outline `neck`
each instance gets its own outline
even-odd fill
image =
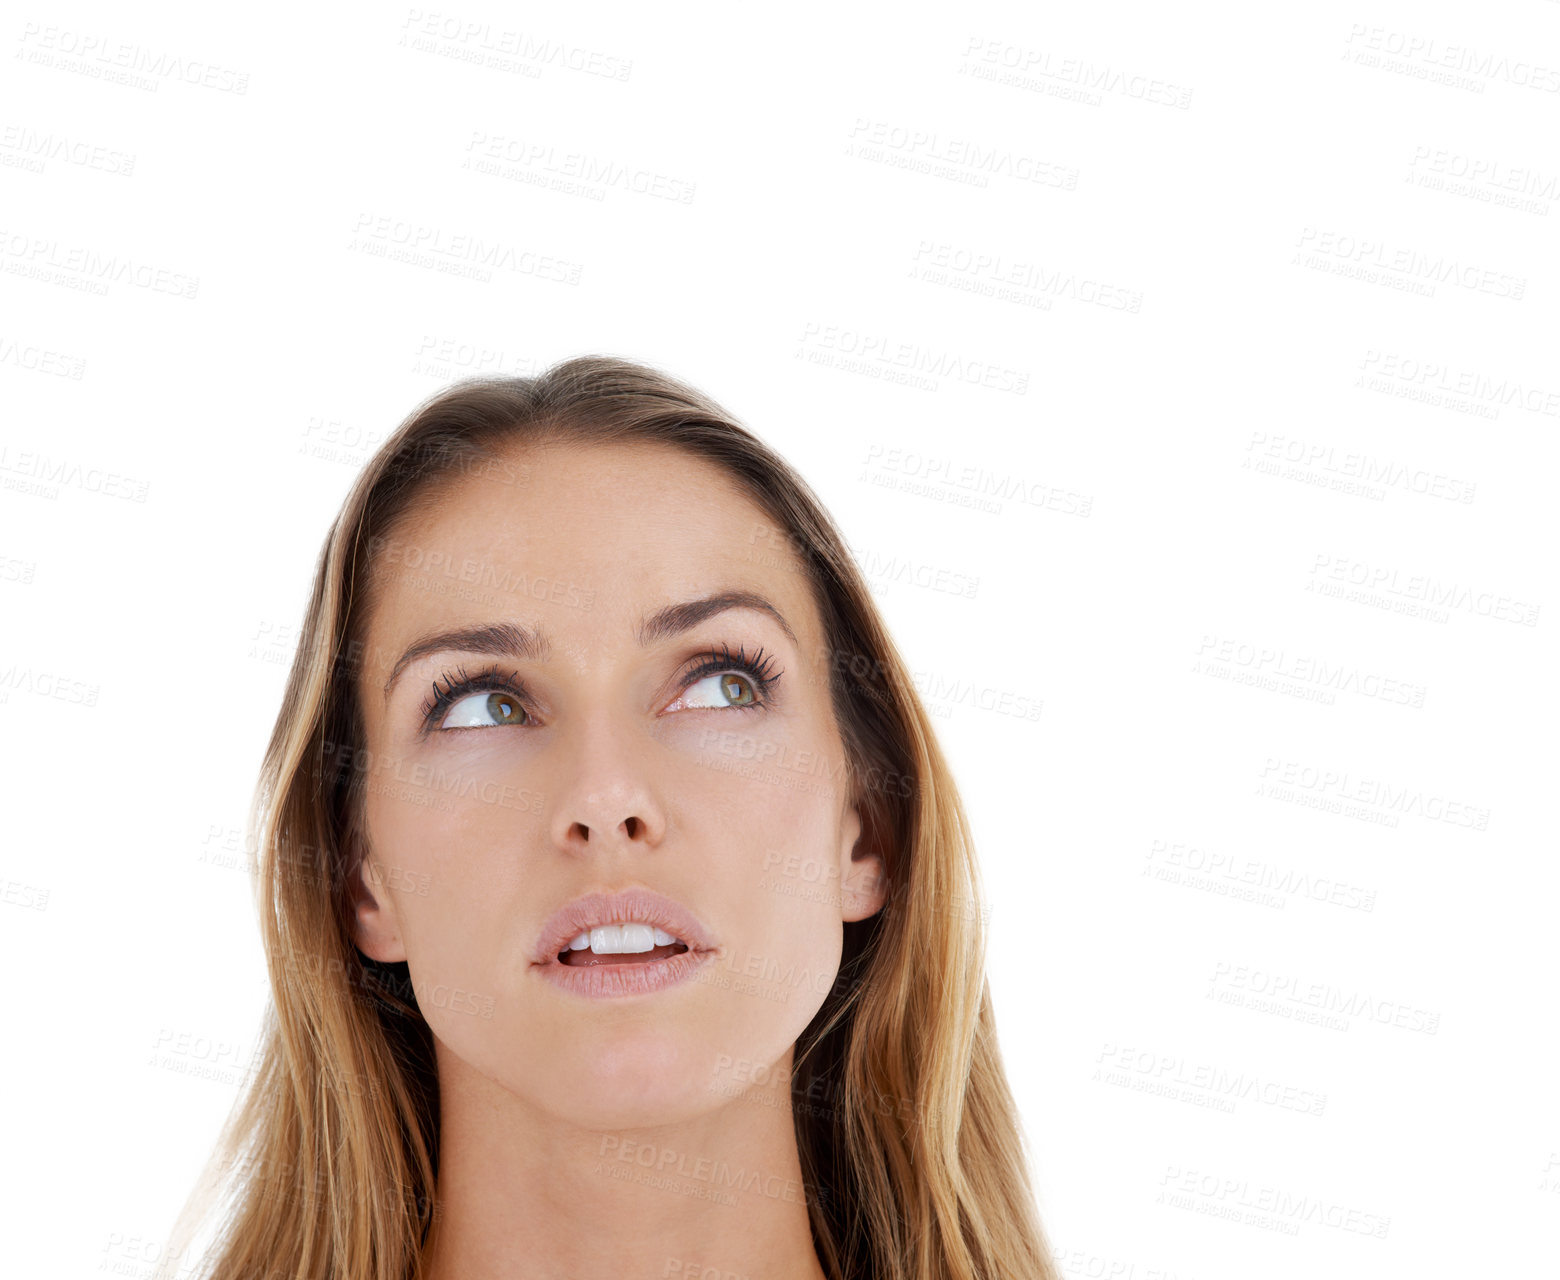
[[[438,1045],[440,1088],[439,1171],[435,1225],[424,1251],[424,1280],[520,1280],[567,1275],[573,1280],[687,1280],[718,1275],[746,1280],[827,1280],[814,1249],[787,1087],[757,1086],[680,1122],[606,1131],[586,1128],[540,1111]]]

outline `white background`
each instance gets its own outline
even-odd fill
[[[1560,1201],[1555,1016],[1554,663],[1560,53],[1560,5],[1036,6],[517,9],[465,0],[450,9],[53,5],[10,12],[0,118],[0,692],[7,808],[0,872],[0,956],[7,988],[5,1250],[13,1275],[146,1274],[233,1098],[267,994],[240,834],[320,543],[357,469],[416,402],[468,373],[528,373],[588,351],[648,360],[710,393],[794,461],[840,520],[931,708],[973,817],[992,912],[991,980],[1003,1048],[1036,1159],[1042,1217],[1071,1280],[1553,1274]]]

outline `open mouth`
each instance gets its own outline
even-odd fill
[[[674,935],[655,926],[635,922],[594,927],[578,934],[556,955],[559,963],[573,967],[648,964],[657,963],[688,951],[690,947]]]
[[[624,952],[599,954],[590,949],[560,951],[557,958],[561,964],[576,967],[585,967],[605,965],[640,964],[658,962],[688,951],[687,945],[679,942],[666,945],[659,945],[642,952]]]
[[[572,999],[637,998],[691,983],[698,972],[714,962],[719,950],[700,925],[683,911],[657,906],[653,899],[648,907],[640,904],[630,901],[627,909],[659,914],[665,925],[620,918],[604,925],[593,922],[590,915],[600,919],[596,906],[571,907],[577,933],[553,932],[543,959],[536,960],[541,976]],[[560,925],[548,924],[549,932]]]

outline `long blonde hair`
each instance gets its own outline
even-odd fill
[[[364,732],[355,689],[374,592],[375,555],[396,530],[437,501],[439,482],[472,467],[490,467],[526,444],[655,441],[720,464],[770,518],[807,571],[826,639],[831,695],[866,842],[885,856],[887,906],[868,919],[847,923],[839,977],[795,1048],[791,1087],[796,1139],[805,1183],[826,1192],[808,1200],[814,1247],[832,1280],[1061,1280],[1040,1226],[1025,1140],[1001,1060],[986,977],[981,884],[966,816],[929,718],[841,535],[807,482],[775,452],[702,393],[646,366],[600,355],[564,361],[534,378],[480,378],[457,383],[419,405],[365,466],[324,541],[296,654],[247,820],[271,995],[255,1070],[174,1230],[167,1257],[175,1263],[201,1223],[220,1218],[217,1242],[199,1269],[179,1273],[200,1280],[416,1280],[437,1205],[438,1089],[431,1031],[416,1007],[406,964],[379,964],[353,944],[347,882],[362,821]]]

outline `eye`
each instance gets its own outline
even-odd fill
[[[743,647],[734,656],[727,645],[709,651],[695,668],[684,676],[684,681],[695,681],[673,707],[686,702],[689,709],[721,709],[752,710],[769,705],[773,688],[783,672],[773,670],[773,661],[760,650],[749,659]]]
[[[463,667],[441,677],[445,682],[443,689],[436,680],[430,695],[420,709],[425,731],[495,727],[499,725],[528,723],[531,717],[525,706],[524,689],[516,678],[493,665],[471,676]]]
[[[425,733],[474,730],[511,725],[530,726],[534,721],[523,684],[515,676],[494,665],[471,675],[463,667],[437,680],[420,710]],[[784,672],[773,670],[773,661],[761,649],[750,658],[743,647],[734,655],[726,644],[702,654],[696,666],[682,676],[683,694],[668,709],[753,711],[770,705],[771,691]]]
[[[461,697],[454,702],[441,722],[442,728],[462,728],[515,723],[523,723],[526,713],[515,698],[507,692],[495,691]]]
[[[758,703],[758,695],[749,677],[737,672],[726,672],[719,675],[707,677],[696,682],[684,696],[684,700],[693,697],[693,707],[718,707],[725,706],[744,707]],[[700,688],[708,690],[703,699],[695,695]]]

